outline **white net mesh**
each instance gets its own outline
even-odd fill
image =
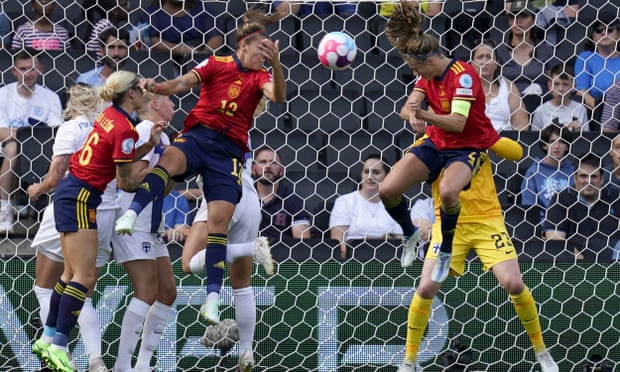
[[[290,15],[268,29],[275,40],[280,40],[281,60],[287,80],[287,98],[284,104],[269,104],[251,132],[252,146],[270,145],[281,153],[288,181],[312,218],[313,239],[301,242],[288,241],[286,234],[272,249],[279,263],[277,275],[268,279],[260,269],[252,280],[259,310],[255,341],[257,370],[298,370],[339,371],[394,369],[402,362],[408,306],[422,267],[419,262],[404,273],[396,259],[400,254],[400,242],[351,242],[351,257],[342,262],[336,242],[329,240],[328,219],[335,197],[357,189],[363,157],[376,152],[393,164],[415,137],[398,113],[412,87],[413,75],[384,35],[383,3],[347,2],[357,7],[353,15],[332,7],[324,15],[319,7],[309,14]],[[544,154],[539,146],[540,131],[507,131],[502,134],[517,139],[524,147],[526,156],[519,163],[494,159],[496,181],[508,228],[520,250],[521,270],[539,305],[544,338],[561,371],[592,370],[597,362],[611,372],[620,363],[619,266],[611,261],[614,243],[590,241],[592,254],[577,264],[562,248],[539,239],[540,208],[521,206],[521,183],[529,165]],[[480,264],[473,260],[463,278],[447,280],[433,306],[433,313],[418,359],[427,370],[474,371],[530,371],[538,368],[528,339],[505,294],[490,274],[481,274]],[[37,332],[38,305],[32,290],[35,270],[30,243],[38,227],[39,212],[47,202],[29,203],[23,192],[29,184],[39,181],[49,166],[54,133],[50,128],[35,127],[18,130],[17,139],[22,147],[14,173],[19,185],[11,194],[15,217],[12,234],[2,233],[0,244],[4,258],[0,262],[0,370],[31,371],[42,367],[29,350]],[[237,348],[223,356],[199,343],[205,326],[196,316],[204,297],[201,278],[183,275],[177,261],[178,297],[153,363],[161,371],[235,368]],[[96,12],[103,1],[58,0],[50,19],[66,27],[71,37],[66,51],[44,51],[38,55],[43,65],[40,82],[63,97],[67,89],[79,74],[93,68],[99,57],[83,49],[90,32],[102,15]],[[485,36],[501,43],[510,26],[501,1],[445,1],[439,14],[427,20],[428,31],[438,35],[446,51],[468,61],[475,40]],[[147,0],[129,0],[130,22],[140,28],[133,36],[141,47],[131,49],[123,68],[160,80],[172,78],[196,65],[206,54],[188,52],[179,56],[149,46]],[[93,298],[102,322],[104,359],[110,368],[116,356],[121,320],[132,288],[128,278],[120,266],[112,263],[105,268]],[[559,14],[544,34],[556,59],[572,62],[583,49],[597,20],[611,10],[618,19],[617,0],[579,0],[577,17],[562,25]],[[326,31],[343,31],[353,35],[359,51],[351,68],[332,73],[318,63],[315,47]],[[215,28],[225,37],[215,53],[227,54],[234,49],[234,32],[241,15],[251,3],[237,0],[202,2],[212,10]],[[569,151],[577,160],[590,151],[602,156],[610,169],[610,137],[601,133],[599,120],[603,100],[596,100],[589,132],[577,133]],[[29,0],[5,0],[1,5],[14,31],[34,14]],[[177,131],[197,98],[197,90],[175,97],[178,111],[172,124]],[[10,43],[0,50],[1,85],[12,83]],[[87,360],[81,340],[71,345],[78,368],[85,369]],[[223,290],[224,318],[234,318],[230,286]],[[529,111],[541,104],[540,95],[523,101]],[[407,192],[413,201],[420,195],[421,186]],[[263,1],[256,4],[269,8],[272,2]]]

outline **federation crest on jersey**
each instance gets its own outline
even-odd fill
[[[88,218],[90,223],[96,223],[96,209],[91,209],[93,208],[89,209],[88,210]]]
[[[128,155],[132,153],[134,149],[135,144],[133,139],[131,138],[129,138],[122,141],[121,148],[122,153]]]
[[[234,85],[230,85],[228,91],[228,96],[230,99],[234,99],[238,97],[240,94],[240,86],[233,84]]]
[[[151,250],[151,243],[149,242],[142,242],[142,248],[145,253],[149,253]]]
[[[473,81],[472,77],[468,74],[462,74],[459,78],[459,84],[464,88],[471,88],[473,85]]]

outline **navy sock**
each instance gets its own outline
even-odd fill
[[[461,206],[460,201],[457,205],[444,209],[443,204],[440,209],[442,240],[440,251],[446,253],[452,253],[452,244],[460,210]]]
[[[45,326],[52,328],[56,327],[59,310],[60,303],[62,295],[65,289],[66,285],[61,279],[58,279],[51,296],[50,301],[50,306],[48,316],[45,322]]]
[[[56,329],[57,331],[53,343],[59,346],[67,346],[67,338],[70,332],[76,323],[85,300],[88,289],[82,285],[76,282],[69,282],[65,288],[59,307],[59,314]]]
[[[219,294],[222,284],[224,275],[226,255],[227,235],[225,234],[209,234],[208,238],[206,254],[206,259],[207,289],[207,293],[216,292]]]
[[[146,176],[136,192],[132,202],[130,205],[129,209],[133,210],[138,214],[152,201],[163,199],[164,190],[169,178],[169,174],[165,169],[158,165],[156,165]],[[160,207],[160,211],[153,210],[153,215],[161,214],[161,207],[161,203],[154,203],[154,208],[158,204]]]
[[[401,196],[398,201],[390,205],[383,203],[388,213],[401,227],[403,231],[404,236],[407,237],[411,236],[417,229],[412,223],[406,200]]]

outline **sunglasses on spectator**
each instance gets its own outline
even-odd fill
[[[613,32],[616,31],[620,30],[620,25],[611,25],[606,27],[603,25],[598,25],[593,28],[593,32],[599,34],[601,34],[605,32],[605,30],[608,34]]]

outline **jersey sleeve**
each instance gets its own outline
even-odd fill
[[[115,130],[113,132],[113,145],[112,157],[115,163],[125,163],[132,162],[135,151],[135,145],[138,138],[137,133],[128,122],[125,126],[120,126]]]
[[[213,56],[211,56],[204,60],[191,70],[194,73],[198,76],[203,84],[209,79],[209,76],[212,76],[215,65]]]
[[[71,124],[67,123],[65,125],[61,125],[58,129],[54,140],[53,149],[53,157],[65,155],[69,155],[74,153],[78,150],[80,146],[77,142],[77,138],[73,134],[75,131]]]
[[[476,100],[475,91],[480,88],[480,81],[467,69],[461,71],[454,75],[454,78],[452,83],[454,91],[453,94],[453,100],[459,100],[474,101]],[[458,66],[460,67],[463,65],[459,64]]]

